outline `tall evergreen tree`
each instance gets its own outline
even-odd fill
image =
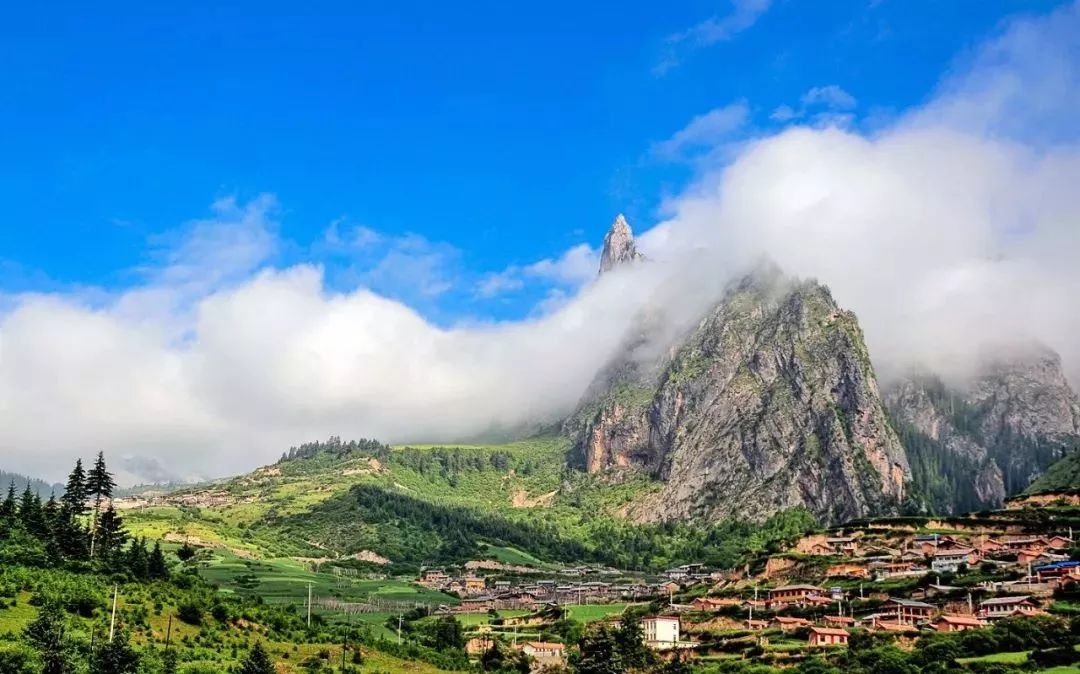
[[[276,674],[276,669],[268,653],[259,641],[255,643],[239,670],[239,674]]]
[[[37,617],[26,628],[24,633],[27,640],[39,653],[42,665],[41,674],[68,674],[74,671],[72,660],[72,648],[65,633],[66,626],[62,609],[55,603],[50,602],[43,605]]]
[[[31,487],[28,481],[18,505],[18,518],[24,529],[33,535],[43,539],[47,533],[40,497]]]
[[[114,508],[111,502],[100,516],[97,529],[97,538],[98,552],[97,557],[107,563],[113,562],[116,556],[122,549],[127,537],[127,533],[123,527],[123,521]]]
[[[148,574],[151,579],[166,580],[169,576],[169,569],[159,541],[155,541],[154,546],[149,556],[148,565]]]
[[[94,501],[93,512],[93,518],[91,526],[91,533],[90,556],[94,557],[98,534],[99,520],[102,503],[110,498],[116,485],[112,475],[108,472],[104,458],[103,452],[99,452],[94,464],[87,476],[86,487],[87,495],[93,497]]]
[[[87,512],[86,501],[88,496],[87,489],[87,476],[82,464],[81,459],[77,459],[75,466],[69,475],[62,498],[62,503],[75,518],[83,515]]]
[[[125,632],[121,630],[116,633],[112,639],[100,646],[92,656],[90,670],[92,674],[137,674],[139,664],[139,656],[131,647]]]
[[[14,480],[12,480],[9,486],[7,496],[4,501],[0,504],[0,534],[10,531],[17,524],[17,509],[16,492]]]
[[[132,541],[125,556],[125,562],[126,570],[134,577],[138,579],[145,579],[149,577],[149,556],[144,539],[140,537]]]

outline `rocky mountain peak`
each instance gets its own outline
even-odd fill
[[[637,251],[632,230],[630,226],[623,215],[619,214],[615,219],[605,237],[601,256],[599,273],[603,274],[621,265],[642,260],[643,256]]]

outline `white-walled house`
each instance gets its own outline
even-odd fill
[[[679,642],[681,625],[679,616],[649,616],[642,619],[641,622],[645,643],[650,647],[658,650],[677,647]]]

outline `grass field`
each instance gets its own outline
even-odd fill
[[[239,557],[227,550],[217,549],[200,553],[199,572],[204,578],[220,587],[221,591],[248,596],[258,596],[268,603],[305,605],[309,584],[314,598],[330,598],[348,602],[394,603],[436,605],[457,603],[457,599],[442,593],[426,589],[405,581],[393,579],[377,580],[336,576],[325,572],[314,572],[298,561],[287,558],[277,558],[258,560]]]
[[[1030,651],[1021,651],[1019,652],[1010,652],[996,653],[978,657],[957,659],[957,661],[963,664],[979,662],[991,663],[1014,664],[1022,663],[1026,661]]]

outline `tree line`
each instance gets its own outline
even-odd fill
[[[89,566],[96,570],[124,573],[138,579],[166,579],[170,572],[159,542],[148,548],[145,539],[130,537],[111,501],[116,484],[112,473],[108,470],[103,453],[99,453],[89,471],[85,470],[81,459],[77,460],[68,478],[62,495],[58,498],[54,492],[45,503],[29,481],[19,495],[14,481],[10,482],[6,497],[0,504],[0,562],[30,566]]]

